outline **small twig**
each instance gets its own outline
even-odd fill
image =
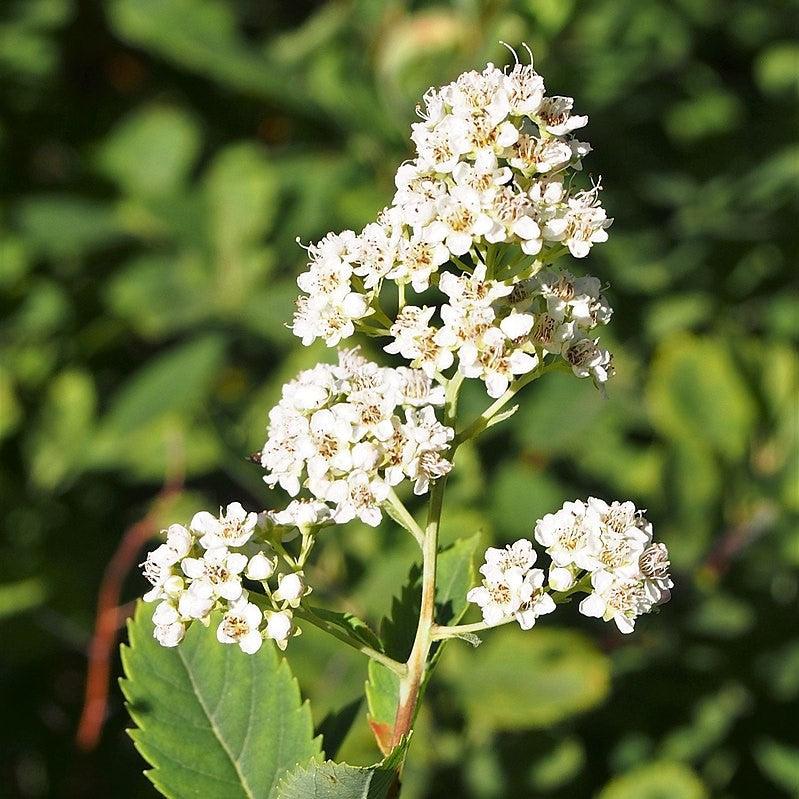
[[[167,480],[154,500],[145,516],[126,530],[109,562],[102,579],[98,596],[95,627],[88,653],[88,663],[84,703],[76,735],[76,744],[81,750],[90,751],[97,746],[102,732],[108,703],[112,657],[119,629],[123,626],[134,606],[130,603],[120,606],[121,591],[125,579],[135,564],[142,546],[157,532],[157,522],[162,507],[183,490],[183,477],[182,473]]]

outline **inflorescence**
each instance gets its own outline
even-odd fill
[[[422,496],[452,469],[452,454],[464,435],[454,433],[454,399],[463,378],[478,378],[500,408],[522,385],[552,367],[561,367],[602,387],[613,374],[612,359],[594,334],[612,315],[599,278],[573,275],[554,265],[565,254],[584,259],[594,244],[604,242],[611,223],[599,201],[600,183],[579,189],[574,179],[591,147],[573,136],[588,120],[572,113],[572,98],[546,95],[542,77],[519,60],[509,71],[490,65],[426,94],[411,136],[417,156],[398,167],[393,203],[360,232],[331,233],[308,247],[309,267],[297,280],[301,292],[291,327],[307,346],[319,338],[332,348],[357,333],[389,340],[382,349],[406,363],[393,369],[369,361],[355,348],[339,351],[337,364],[318,364],[284,385],[279,403],[270,411],[266,441],[259,455],[266,483],[294,497],[285,509],[250,513],[234,502],[217,516],[201,511],[186,525],[172,524],[141,566],[152,586],[143,599],[155,603],[154,636],[164,646],[177,646],[193,621],[208,625],[217,610],[217,639],[253,654],[267,638],[283,649],[298,630],[294,616],[312,612],[302,603],[310,591],[303,568],[321,529],[355,520],[376,527],[386,510],[422,542],[425,536],[393,492],[406,481]],[[516,621],[525,630],[573,594],[582,593],[581,613],[614,621],[622,632],[631,632],[636,618],[668,599],[671,586],[667,548],[652,541],[652,527],[631,502],[609,504],[594,498],[569,503],[536,522],[534,536],[549,558],[548,572],[538,567],[534,543],[524,538],[503,549],[487,549],[481,583],[467,594],[484,614],[480,628]]]
[[[575,279],[569,274],[538,273],[566,252],[583,259],[595,243],[605,242],[610,222],[599,200],[599,183],[587,189],[574,188],[573,179],[590,147],[572,134],[587,124],[587,117],[572,115],[573,98],[545,95],[543,80],[530,65],[518,63],[509,72],[489,64],[482,73],[466,72],[450,85],[428,91],[411,135],[418,155],[397,170],[394,202],[360,232],[331,233],[308,248],[310,263],[297,282],[304,294],[298,299],[292,329],[307,345],[320,338],[333,347],[357,332],[392,338],[385,351],[400,355],[431,376],[455,364],[463,377],[483,379],[490,397],[499,397],[513,379],[534,370],[546,356],[562,357],[579,377],[590,377],[601,386],[613,372],[610,355],[591,332],[610,320],[611,310],[596,278]],[[389,320],[380,303],[383,287],[394,283],[400,298],[397,319]],[[407,288],[421,296],[419,302],[404,304]]]

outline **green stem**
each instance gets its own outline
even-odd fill
[[[393,745],[396,746],[411,730],[421,690],[430,649],[433,642],[432,634],[435,612],[435,594],[439,528],[446,482],[446,476],[436,481],[431,492],[428,519],[424,536],[421,605],[416,634],[411,653],[407,662],[407,673],[400,683],[398,708],[393,731]]]
[[[493,403],[476,419],[468,426],[455,436],[452,446],[453,451],[464,442],[474,437],[485,430],[492,418],[498,414],[522,388],[537,379],[544,374],[560,367],[559,362],[555,361],[549,364],[541,366],[513,382],[504,394]]]
[[[307,608],[301,606],[293,611],[295,616],[310,623],[325,632],[341,641],[384,666],[402,678],[406,675],[407,671],[406,665],[397,661],[382,653],[364,644],[357,639],[349,636],[336,625],[329,623],[317,616]]]
[[[505,617],[495,624],[490,625],[484,622],[449,626],[442,626],[434,625],[432,629],[432,636],[433,640],[443,640],[449,638],[457,637],[461,635],[479,632],[506,624],[514,620],[514,616]]]
[[[421,528],[396,494],[392,488],[386,500],[386,504],[390,509],[389,514],[405,529],[412,534],[421,548],[424,549],[425,533]]]

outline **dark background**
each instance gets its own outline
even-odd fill
[[[0,15],[0,796],[16,797],[154,796],[125,730],[128,720],[114,683],[100,746],[88,754],[75,748],[96,599],[104,569],[128,527],[151,512],[156,527],[235,498],[255,508],[278,503],[243,456],[263,443],[266,415],[283,381],[324,354],[303,348],[285,327],[304,253],[293,241],[367,223],[391,197],[394,169],[409,153],[408,127],[421,92],[466,70],[510,58],[497,41],[529,42],[550,92],[574,95],[578,112],[590,114],[588,173],[603,177],[605,207],[616,219],[610,240],[573,268],[601,276],[616,312],[605,338],[616,355],[618,374],[604,402],[587,382],[553,376],[528,390],[518,415],[475,450],[464,450],[447,509],[447,537],[483,530],[487,541],[528,536],[536,518],[578,495],[635,500],[671,549],[678,584],[672,602],[628,638],[567,608],[528,635],[496,631],[477,652],[450,647],[420,719],[406,782],[407,797],[570,797],[611,799],[786,796],[799,794],[796,721],[799,705],[797,392],[799,315],[796,299],[799,53],[796,2],[612,0],[278,2],[274,0],[3,0]],[[376,621],[400,584],[413,550],[389,525],[376,531],[351,526],[323,540],[311,577],[320,595]],[[309,633],[288,654],[317,718],[361,693],[365,664]],[[352,762],[370,763],[376,756],[362,711],[341,755]],[[123,585],[125,603],[144,589],[134,568]],[[153,508],[153,496],[169,481],[184,486]],[[480,409],[480,392],[470,393],[464,414]]]

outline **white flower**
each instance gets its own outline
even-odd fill
[[[540,106],[544,96],[544,82],[542,77],[536,73],[532,65],[525,65],[518,62],[507,76],[505,83],[508,96],[510,111],[514,116],[529,116],[534,115]]]
[[[669,574],[670,563],[667,548],[663,543],[653,543],[641,555],[639,559],[640,573],[643,579],[643,589],[648,602],[654,605],[665,603],[670,599],[673,582]]]
[[[450,348],[440,345],[437,336],[438,330],[429,323],[436,310],[432,307],[419,307],[407,305],[400,312],[390,329],[390,335],[394,337],[394,341],[384,347],[385,352],[392,354],[399,354],[410,362],[413,367],[421,370],[431,379],[435,373],[448,369],[455,360]]]
[[[289,609],[275,612],[267,612],[267,622],[265,633],[268,638],[274,641],[281,650],[285,650],[289,639],[294,632],[294,628],[293,615]]]
[[[354,322],[363,318],[371,313],[368,302],[365,296],[357,292],[343,290],[333,295],[316,295],[299,297],[296,304],[296,310],[291,327],[296,336],[301,338],[303,344],[309,346],[316,338],[322,338],[328,346],[336,346],[343,340],[352,336],[355,331]]]
[[[537,356],[516,348],[501,327],[490,327],[477,342],[467,342],[458,350],[459,362],[459,370],[467,377],[480,377],[486,384],[487,393],[493,398],[498,398],[507,390],[514,377],[532,371],[538,364]],[[533,317],[528,317],[531,325]]]
[[[453,464],[438,454],[448,449],[449,443],[454,437],[454,430],[443,425],[436,419],[434,410],[430,405],[419,409],[406,409],[406,423],[401,425],[401,467],[405,474],[415,481],[414,492],[417,496],[428,492],[430,481],[442,477],[451,470]]]
[[[525,580],[522,572],[518,569],[511,569],[497,579],[484,579],[481,585],[470,590],[467,594],[467,601],[477,604],[481,609],[484,621],[488,626],[494,626],[506,621],[511,617],[527,602],[531,599],[534,590],[532,585]]]
[[[530,586],[530,596],[520,606],[514,615],[522,630],[530,630],[538,617],[552,612],[557,608],[553,599],[543,588],[545,580],[544,573],[541,569],[531,569],[525,576],[525,583]]]
[[[377,477],[372,477],[364,471],[356,471],[349,474],[346,479],[339,479],[328,485],[325,495],[326,500],[336,504],[333,517],[337,524],[343,524],[357,517],[365,524],[376,527],[382,519],[382,514],[379,506],[388,496],[390,488],[383,480]]]
[[[292,501],[285,509],[278,511],[268,511],[268,517],[273,524],[280,526],[296,527],[302,529],[308,529],[321,526],[330,522],[331,516],[331,509],[325,503],[315,499],[301,499]]]
[[[421,369],[401,367],[396,370],[401,382],[401,400],[403,405],[417,407],[428,405],[439,406],[443,405],[445,400],[445,390],[443,386],[436,382]]]
[[[157,600],[176,597],[183,589],[183,579],[175,573],[173,568],[190,550],[194,540],[191,535],[182,525],[171,525],[167,532],[167,541],[148,553],[145,560],[141,565],[144,576],[154,586],[143,596],[144,602],[152,602]]]
[[[209,615],[216,602],[216,596],[205,581],[199,581],[190,583],[187,589],[180,594],[178,600],[178,610],[184,619],[196,619],[206,623]]]
[[[431,276],[449,259],[449,252],[444,244],[440,242],[431,242],[423,240],[420,235],[416,234],[410,239],[404,238],[400,240],[396,262],[391,270],[387,273],[387,277],[401,284],[410,282],[414,290],[420,293],[429,288]]]
[[[588,116],[571,116],[573,105],[573,98],[562,96],[551,96],[543,99],[536,111],[536,115],[543,125],[546,131],[556,136],[563,136],[578,128],[583,127],[588,123]]]
[[[502,549],[490,547],[485,551],[485,564],[478,569],[487,579],[501,579],[510,569],[518,569],[525,573],[532,568],[537,559],[537,554],[534,549],[532,542],[526,539],[520,539]]]
[[[608,572],[600,570],[593,573],[591,579],[593,592],[580,602],[579,609],[583,615],[600,618],[606,621],[613,620],[621,632],[626,634],[633,631],[636,618],[649,609],[642,581],[628,578],[618,578]]]
[[[263,641],[259,628],[263,617],[261,610],[254,604],[248,601],[243,595],[229,605],[229,609],[223,617],[217,629],[217,640],[224,644],[238,644],[242,651],[248,654],[253,654],[259,650]]]
[[[271,577],[275,570],[277,562],[277,556],[269,557],[262,551],[257,553],[250,558],[244,575],[249,579],[259,581],[264,581]]]
[[[171,552],[175,562],[179,561],[189,553],[194,542],[194,539],[190,532],[182,525],[178,524],[172,524],[167,528],[166,546]]]
[[[563,350],[563,356],[572,368],[575,375],[582,378],[591,377],[596,385],[603,385],[614,373],[613,363],[611,354],[598,346],[598,339],[578,338],[565,344]]]
[[[185,634],[185,625],[182,621],[178,612],[173,605],[165,601],[156,606],[152,619],[154,624],[153,637],[164,647],[175,647],[180,643]]]
[[[597,513],[583,502],[578,501],[565,503],[562,509],[553,514],[547,514],[535,524],[535,540],[545,547],[554,564],[559,567],[577,566],[578,568],[592,570],[601,546],[600,538],[601,522]]]
[[[572,256],[579,259],[587,256],[593,244],[608,241],[607,229],[614,221],[608,218],[598,198],[600,187],[598,185],[589,191],[581,192],[569,199],[564,214],[547,221],[544,230],[544,237],[553,241],[562,241],[567,245]]]
[[[226,547],[216,547],[205,552],[201,558],[185,558],[182,562],[182,568],[187,577],[192,579],[197,591],[202,591],[208,596],[220,597],[229,600],[236,600],[242,593],[242,588],[240,575],[244,570],[247,564],[247,557],[240,553],[230,553]]]
[[[450,253],[456,256],[463,256],[470,250],[475,239],[487,233],[492,227],[491,219],[481,209],[480,196],[476,190],[465,187],[455,187],[450,190],[449,194],[439,200],[437,208],[437,219],[425,228],[424,237],[429,242],[443,242]]]
[[[537,173],[543,174],[550,173],[560,170],[569,164],[573,156],[573,152],[568,143],[556,139],[546,138],[539,138],[531,135],[523,134],[515,145],[508,161],[511,167],[519,170],[523,175],[527,176]]]
[[[295,608],[299,606],[302,599],[312,591],[311,587],[306,585],[302,571],[279,575],[278,580],[278,588],[273,594],[273,599],[277,602],[286,602],[290,607]]]
[[[223,546],[240,547],[250,539],[257,524],[258,517],[256,513],[247,513],[239,502],[235,502],[228,505],[224,514],[220,513],[218,518],[205,511],[198,512],[192,519],[190,525],[191,530],[200,537],[199,544],[206,549]]]

